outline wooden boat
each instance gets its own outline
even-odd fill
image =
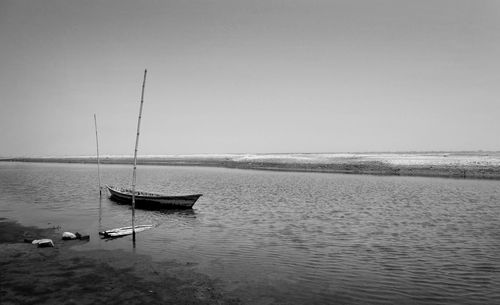
[[[125,236],[129,235],[134,234],[134,230],[136,233],[139,232],[144,231],[152,228],[154,226],[152,225],[136,225],[135,228],[131,227],[124,227],[112,229],[100,232],[98,234],[104,236],[104,238],[112,238]]]
[[[162,194],[139,191],[135,191],[135,205],[138,207],[154,209],[190,209],[203,194],[183,195],[175,196]],[[133,190],[106,185],[111,195],[111,199],[124,203],[132,204],[132,198]]]
[[[139,191],[135,190],[136,182],[136,177],[137,157],[140,128],[144,98],[144,93],[147,70],[145,70],[142,88],[139,114],[138,119],[133,165],[132,188],[130,189],[105,185],[109,191],[111,199],[132,205],[132,227],[135,227],[135,206],[148,209],[191,209],[194,204],[202,195],[198,194],[178,196],[174,196],[162,194]]]

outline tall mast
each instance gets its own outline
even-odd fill
[[[99,149],[99,145],[97,127],[96,114],[94,114],[95,130],[96,134],[96,138],[97,156],[97,163],[98,175],[98,179],[99,193],[100,197],[102,196],[101,187],[101,183],[100,168]]]
[[[132,223],[133,237],[135,241],[135,191],[136,177],[137,155],[139,139],[140,127],[142,113],[144,98],[144,92],[146,79],[147,69],[145,69],[141,95],[140,108],[137,127],[136,141],[135,145],[134,158],[133,170],[132,187]]]

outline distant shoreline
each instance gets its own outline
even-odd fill
[[[500,152],[440,152],[438,153],[392,153],[330,154],[235,154],[213,155],[182,155],[144,156],[138,157],[138,165],[189,166],[216,167],[242,169],[303,172],[382,175],[389,176],[412,176],[458,178],[473,179],[489,179],[500,180]],[[20,158],[5,158],[0,160],[6,162],[80,163],[96,163],[96,157],[22,157]],[[133,158],[129,156],[103,156],[100,164],[132,164]]]

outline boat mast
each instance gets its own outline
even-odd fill
[[[146,79],[147,69],[145,69],[144,74],[141,97],[139,115],[138,119],[136,139],[134,155],[133,173],[132,184],[132,223],[133,237],[135,240],[135,193],[136,175],[137,155],[139,138],[140,126],[141,119],[143,106],[144,96],[144,92]]]
[[[100,168],[99,149],[98,134],[97,129],[96,114],[94,114],[95,130],[96,134],[96,138],[97,156],[97,164],[98,174],[98,178],[99,194],[101,198],[102,194],[101,189],[102,191],[101,185]]]

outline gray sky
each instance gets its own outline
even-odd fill
[[[102,154],[133,154],[143,68],[148,70],[139,154],[270,152],[316,152],[442,150],[500,150],[500,1],[455,0],[405,1],[228,0],[142,1],[0,0],[0,156],[65,155],[95,155],[95,140],[93,114],[97,113]]]

